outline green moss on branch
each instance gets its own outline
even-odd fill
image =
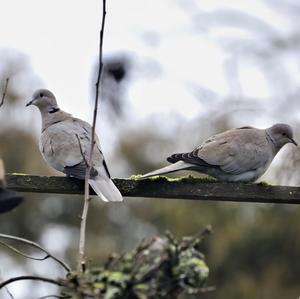
[[[199,235],[192,237],[186,237],[178,241],[169,233],[164,237],[155,237],[148,241],[144,242],[137,248],[121,256],[112,256],[103,268],[87,270],[85,273],[70,273],[64,283],[65,286],[61,295],[74,299],[80,298],[121,299],[152,299],[177,298],[181,293],[194,294],[201,293],[209,275],[209,269],[204,260],[204,255],[200,252],[199,247],[204,236],[210,232],[210,228],[207,228]]]
[[[217,182],[217,180],[211,177],[199,177],[191,175],[182,176],[174,178],[162,175],[156,175],[142,180],[147,181],[153,181],[160,182],[158,181],[165,182],[189,182],[202,183],[200,182],[207,183],[211,182],[213,183]],[[142,176],[143,175],[137,174],[139,175],[133,175],[129,178],[132,180],[141,180]]]

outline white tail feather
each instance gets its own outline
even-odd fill
[[[141,176],[141,179],[144,179],[152,176],[165,174],[168,173],[176,172],[176,171],[188,169],[194,166],[194,165],[181,161],[179,161],[175,163],[159,169],[148,173]]]
[[[95,180],[89,180],[89,183],[92,188],[95,192],[103,201],[108,202],[112,201],[116,202],[120,202],[123,201],[122,195],[118,189],[114,184],[111,179],[98,176]]]

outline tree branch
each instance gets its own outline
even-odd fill
[[[0,157],[0,188],[4,188],[6,187],[5,176],[5,170],[3,161]]]
[[[6,247],[16,253],[26,258],[32,259],[33,260],[42,261],[47,259],[51,256],[47,255],[45,256],[40,258],[34,257],[25,253],[24,253],[20,251],[14,247],[2,241],[0,241],[0,244]]]
[[[6,83],[5,84],[3,93],[2,98],[0,104],[0,108],[4,103],[4,102],[6,95],[7,90],[9,81],[9,78],[6,78]]]
[[[71,298],[70,296],[66,296],[52,295],[48,295],[40,297],[38,299],[54,298],[62,299],[66,299]]]
[[[26,239],[13,236],[4,234],[0,234],[0,238],[14,240],[31,246],[36,248],[40,250],[46,254],[46,256],[42,258],[36,258],[26,254],[20,251],[14,247],[5,243],[5,242],[0,241],[0,245],[1,244],[7,247],[16,253],[22,255],[23,257],[30,258],[30,259],[42,261],[51,258],[61,265],[67,272],[71,272],[71,270],[69,266],[65,263],[56,257],[49,253],[46,249],[42,247],[38,244],[32,241]]]
[[[15,299],[15,298],[8,288],[9,287],[5,287],[5,290],[11,299]],[[2,278],[2,272],[0,268],[0,281],[4,280]]]
[[[17,276],[19,277],[14,277],[9,279],[5,281],[0,283],[0,289],[4,288],[6,286],[11,283],[18,281],[25,280],[33,280],[45,282],[53,284],[60,286],[64,286],[65,285],[61,282],[54,279],[46,278],[47,277],[35,276]]]
[[[61,294],[68,295],[72,298],[98,298],[97,293],[102,298],[172,298],[177,298],[183,293],[194,295],[205,292],[212,289],[206,287],[206,283],[209,276],[209,269],[199,245],[202,239],[209,229],[209,227],[202,232],[193,236],[187,236],[177,239],[169,233],[167,236],[155,236],[150,239],[142,241],[140,245],[128,252],[118,255],[111,256],[103,267],[90,269],[84,273],[77,273],[73,272],[68,275],[64,281],[65,287]]]
[[[86,167],[88,167],[88,162],[85,157],[82,147],[82,145],[80,141],[80,139],[78,135],[79,134],[75,134],[78,141],[80,152],[83,159],[85,163]]]
[[[183,177],[176,179],[170,179],[163,177],[143,180],[114,178],[113,181],[124,197],[151,198],[191,200],[212,201],[237,202],[242,203],[247,202],[251,203],[284,204],[300,204],[300,187],[282,186],[271,185],[263,183],[254,184],[238,183],[228,183],[205,179],[191,177]],[[16,174],[6,174],[7,189],[19,192],[27,192],[57,194],[76,194],[80,195],[84,194],[84,181],[77,179],[68,177],[46,176],[39,176]],[[95,195],[94,191],[90,188],[90,194]]]
[[[104,31],[106,12],[106,0],[103,0],[101,29],[100,31],[99,54],[99,64],[98,69],[97,80],[95,86],[96,87],[94,108],[92,128],[91,145],[90,153],[86,170],[85,179],[84,205],[81,218],[80,232],[79,249],[79,254],[81,269],[82,272],[84,272],[86,267],[85,246],[86,232],[86,224],[90,200],[89,187],[89,182],[90,174],[92,163],[93,152],[95,144],[95,132],[97,116],[98,109],[99,89],[103,67],[103,63],[102,59],[103,53],[103,41]]]

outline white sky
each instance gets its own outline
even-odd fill
[[[196,34],[191,22],[191,11],[201,8],[205,12],[212,12],[216,9],[229,8],[250,12],[260,17],[282,32],[289,27],[282,18],[259,1],[213,1],[135,0],[123,1],[109,0],[107,4],[107,16],[104,46],[104,54],[126,51],[134,54],[141,68],[146,68],[145,61],[153,59],[161,63],[162,76],[140,78],[131,84],[127,94],[135,113],[141,117],[158,112],[168,112],[172,109],[182,115],[192,117],[198,114],[202,106],[187,89],[187,84],[200,84],[215,91],[222,96],[230,94],[230,87],[226,79],[224,65],[229,57],[215,41],[228,36],[240,36],[244,33],[232,28],[210,30],[202,34]],[[101,18],[101,1],[97,0],[84,1],[56,0],[47,1],[31,0],[21,1],[11,0],[2,5],[0,16],[0,48],[15,48],[28,56],[35,72],[43,81],[45,86],[55,93],[62,108],[79,117],[89,120],[91,107],[87,105],[91,88],[91,71],[97,58],[98,50],[99,30]],[[244,70],[239,74],[243,92],[246,96],[266,98],[270,95],[270,87],[258,68],[250,64],[244,66]],[[145,36],[153,40],[153,44],[145,43]]]

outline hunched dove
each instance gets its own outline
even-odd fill
[[[151,172],[146,174],[141,177],[142,179],[149,177],[173,172],[181,170],[191,170],[207,174],[222,181],[235,182],[241,181],[244,182],[254,182],[265,172],[280,149],[287,143],[292,143],[297,146],[297,143],[294,141],[292,128],[289,125],[280,123],[266,129],[259,129],[251,127],[245,127],[229,130],[211,137],[191,152],[174,154],[167,158],[167,161],[173,164]]]
[[[77,118],[72,117],[72,115],[63,111],[58,107],[55,96],[51,91],[44,89],[40,89],[34,93],[32,99],[26,106],[33,105],[37,106],[40,111],[42,119],[42,131],[40,139],[40,150],[44,158],[53,168],[70,176],[80,179],[84,179],[86,170],[86,161],[89,161],[91,142],[92,128],[88,123]],[[110,174],[102,153],[98,137],[95,134],[95,139],[96,143],[94,148],[89,183],[97,195],[104,201],[123,201],[122,196],[117,188],[111,180]]]

